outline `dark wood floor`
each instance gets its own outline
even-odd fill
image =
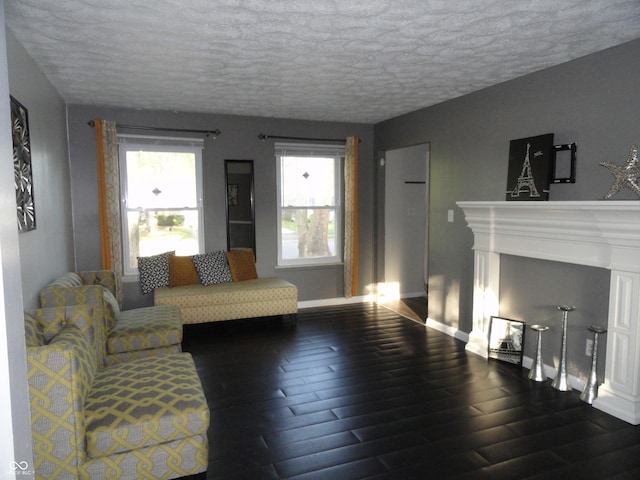
[[[575,479],[640,479],[640,429],[601,412],[578,400],[579,392],[560,393],[545,383],[537,384],[526,379],[527,371],[465,353],[463,343],[377,305],[361,304],[300,310],[297,328],[291,328],[278,319],[185,326],[184,350],[193,354],[211,410],[209,479],[376,479]]]

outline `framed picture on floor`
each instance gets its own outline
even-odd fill
[[[525,329],[525,322],[494,316],[492,316],[489,330],[488,349],[488,358],[522,366],[523,352]]]

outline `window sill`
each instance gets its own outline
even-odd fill
[[[337,262],[333,263],[326,263],[312,264],[290,265],[278,265],[274,268],[277,270],[285,270],[289,269],[293,270],[298,269],[323,269],[330,268],[343,267],[345,263],[341,262]]]

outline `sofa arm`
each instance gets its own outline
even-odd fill
[[[78,287],[65,287],[49,286],[40,291],[40,304],[41,308],[65,307],[76,305],[86,305],[93,309],[94,323],[96,342],[105,346],[98,353],[101,360],[106,353],[106,339],[110,330],[115,324],[117,319],[116,314],[110,306],[106,303],[104,296],[104,287],[97,285],[87,285]]]
[[[101,368],[105,365],[106,349],[106,339],[103,326],[103,319],[95,315],[94,310],[91,306],[82,304],[63,307],[42,308],[26,311],[24,316],[25,322],[25,333],[27,346],[40,346],[45,345],[67,325],[74,325],[83,333],[88,342],[92,345],[95,356],[96,367]]]
[[[86,461],[86,439],[84,405],[95,376],[95,353],[81,331],[73,325],[68,325],[45,346],[27,348],[28,386],[29,390],[34,460],[36,473],[41,478],[78,478],[78,468]]]

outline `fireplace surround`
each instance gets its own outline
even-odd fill
[[[466,349],[487,358],[487,336],[491,315],[499,315],[500,255],[503,254],[605,268],[610,271],[610,283],[605,366],[605,377],[593,406],[635,425],[640,423],[640,201],[560,201],[538,202],[465,202],[456,202],[464,212],[467,223],[474,235],[473,326]]]

